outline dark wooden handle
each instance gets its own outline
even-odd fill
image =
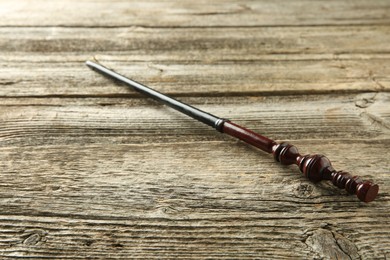
[[[296,164],[304,175],[311,181],[316,182],[323,180],[331,180],[334,185],[340,188],[344,188],[349,194],[356,194],[361,201],[368,202],[372,201],[376,198],[379,189],[378,185],[368,181],[363,181],[357,176],[353,176],[346,172],[341,171],[337,171],[333,168],[329,159],[323,155],[300,155],[296,147],[287,143],[282,143],[280,144],[266,137],[228,121],[223,124],[223,132],[246,142],[268,153],[272,153],[276,161],[277,161],[284,165]]]
[[[361,201],[368,202],[373,201],[377,195],[379,189],[378,185],[368,181],[363,181],[357,176],[353,176],[346,172],[341,171],[337,171],[333,168],[329,159],[323,155],[316,154],[314,155],[300,155],[296,147],[287,143],[281,143],[274,146],[272,152],[274,156],[275,160],[285,165],[296,164],[302,173],[313,182],[317,182],[323,180],[331,180],[334,185],[342,189],[344,188],[349,194],[356,194]]]

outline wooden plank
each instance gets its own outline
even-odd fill
[[[389,60],[370,60],[363,63],[359,61],[343,61],[341,66],[339,61],[317,61],[253,62],[206,64],[169,64],[140,62],[134,63],[109,61],[104,64],[127,76],[169,95],[187,96],[196,95],[200,96],[225,95],[273,95],[302,94],[309,93],[313,94],[338,92],[343,93],[351,93],[373,91],[388,91],[390,87],[390,68],[386,65]],[[0,95],[4,97],[14,97],[61,96],[65,97],[80,96],[130,96],[140,96],[129,88],[118,84],[97,74],[86,67],[84,62],[53,63],[17,63],[0,71],[0,76],[2,80]]]
[[[0,202],[2,209],[0,216],[0,255],[4,257],[112,258],[128,257],[141,258],[315,258],[336,256],[340,258],[383,258],[390,246],[389,239],[390,231],[387,227],[390,187],[386,150],[389,145],[389,93],[368,93],[358,95],[261,97],[217,98],[188,98],[184,100],[213,112],[218,112],[260,132],[264,132],[274,137],[291,139],[304,152],[323,152],[331,158],[335,167],[376,180],[381,188],[379,199],[371,204],[364,204],[328,183],[312,184],[299,174],[296,167],[283,167],[275,163],[271,157],[197,123],[145,99],[49,99],[3,99],[0,117],[0,169],[1,177]]]
[[[149,1],[145,2],[135,1],[83,1],[71,0],[63,3],[41,0],[37,0],[33,2],[27,0],[11,1],[2,0],[0,3],[2,7],[0,13],[1,17],[0,26],[79,26],[98,27],[127,26],[188,27],[199,26],[203,27],[216,26],[280,26],[303,25],[344,25],[387,24],[390,20],[389,10],[390,2],[385,0],[367,1],[362,0],[350,1],[312,1],[308,0],[292,1],[284,0],[275,2],[269,1],[223,1],[213,2],[205,0],[195,2],[191,1]]]
[[[388,91],[390,86],[389,49],[389,28],[373,26],[351,31],[348,27],[326,28],[264,28],[260,29],[246,28],[239,32],[232,29],[148,29],[134,30],[126,28],[99,29],[65,28],[0,28],[0,64],[3,68],[0,72],[0,96],[16,96],[81,95],[85,96],[106,95],[126,95],[133,93],[126,88],[120,87],[87,69],[82,63],[98,51],[95,58],[123,73],[167,93],[175,95],[258,94],[327,93],[336,91],[345,92]],[[352,51],[350,41],[356,43]],[[275,52],[275,45],[279,46]]]
[[[388,148],[390,144],[389,44],[390,40],[390,1],[354,1],[248,1],[101,1],[12,1],[0,0],[0,206],[0,258],[119,259],[128,258],[155,259],[387,259],[390,255],[389,227],[390,187]],[[232,120],[275,139],[293,142],[303,154],[321,152],[331,159],[335,168],[374,180],[381,186],[377,201],[365,205],[328,182],[314,184],[305,179],[296,168],[280,166],[268,155],[209,128],[88,70],[83,63],[93,57],[124,74],[208,111]]]
[[[68,143],[70,139],[83,143],[95,142],[122,143],[143,143],[147,137],[148,142],[185,142],[189,137],[189,141],[211,141],[220,136],[214,130],[169,108],[163,106],[149,99],[130,99],[98,98],[86,100],[82,99],[60,99],[47,103],[47,99],[16,99],[3,99],[0,117],[2,124],[0,135],[4,145],[18,146],[29,145],[41,145],[48,144],[52,141],[58,144]],[[229,118],[257,131],[276,139],[282,138],[296,140],[304,139],[315,140],[347,140],[364,139],[371,140],[388,138],[390,110],[388,105],[390,95],[386,93],[369,93],[357,95],[305,96],[239,97],[223,98],[180,98],[185,102],[195,105],[200,108],[222,117]],[[24,143],[27,137],[32,143]]]
[[[239,27],[229,28],[94,28],[68,28],[56,27],[42,28],[38,27],[26,28],[0,28],[0,51],[4,54],[11,52],[33,52],[30,54],[48,54],[80,52],[98,54],[124,53],[123,57],[118,59],[129,61],[133,60],[125,55],[132,54],[136,56],[136,61],[140,60],[138,56],[144,55],[149,60],[161,60],[168,61],[173,60],[190,61],[199,59],[212,61],[217,60],[255,60],[262,55],[275,55],[274,59],[287,54],[296,54],[303,55],[299,59],[312,59],[308,55],[321,54],[341,55],[346,54],[390,54],[390,48],[388,44],[390,31],[389,26],[374,26],[361,27],[341,26],[333,27],[326,26],[310,27],[304,26],[300,27],[252,28]],[[335,58],[335,56],[328,56],[328,58]]]

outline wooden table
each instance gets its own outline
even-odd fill
[[[82,258],[207,259],[388,259],[390,255],[390,177],[389,173],[390,115],[390,1],[288,1],[80,1],[10,1],[0,1],[0,254],[3,259],[16,257],[75,259]],[[284,167],[275,163],[272,157],[155,102],[88,69],[83,63],[88,59],[94,59],[158,90],[220,116],[225,117],[272,138],[293,143],[304,153],[323,153],[331,159],[335,168],[372,179],[381,186],[377,201],[367,204],[326,182],[312,184],[301,175],[296,167]]]

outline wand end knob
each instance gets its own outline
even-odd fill
[[[364,202],[370,202],[375,199],[377,195],[379,190],[379,185],[375,184],[370,181],[363,181],[360,177],[356,176],[351,176],[349,173],[341,171],[338,172],[334,171],[331,174],[331,180],[334,185],[340,188],[345,188],[349,194],[356,194],[359,199]]]
[[[357,195],[360,200],[365,202],[369,202],[373,201],[376,197],[378,193],[379,189],[379,186],[368,181],[365,182],[365,183],[358,188]]]

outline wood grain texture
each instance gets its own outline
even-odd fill
[[[57,3],[46,0],[37,0],[32,2],[28,0],[23,0],[16,2],[2,0],[2,12],[3,18],[0,24],[4,26],[33,26],[37,27],[46,26],[83,27],[110,27],[129,26],[166,27],[195,27],[258,26],[324,25],[343,25],[388,24],[390,20],[390,15],[388,11],[390,7],[390,3],[386,0],[367,1],[361,0],[350,2],[333,0],[329,1],[313,1],[307,0],[293,1],[283,0],[275,2],[242,0],[242,1],[227,0],[214,3],[206,0],[196,2],[187,0],[181,1],[158,1],[154,0],[145,2],[133,1],[82,1],[72,0],[61,3]]]
[[[81,28],[5,28],[0,39],[0,46],[4,51],[4,55],[0,57],[0,65],[4,67],[0,73],[0,96],[75,95],[117,95],[130,93],[127,89],[116,85],[91,71],[85,71],[84,61],[93,57],[122,73],[152,86],[165,93],[179,95],[202,94],[206,95],[285,94],[380,91],[390,91],[390,68],[388,64],[390,49],[390,29],[384,26],[369,26],[352,30],[348,27],[293,28],[229,29],[177,29]]]
[[[0,185],[0,258],[75,259],[384,259],[390,258],[390,177],[389,173],[390,121],[390,1],[384,1],[219,1],[66,1],[0,1]],[[303,177],[296,167],[279,166],[271,156],[210,128],[91,71],[83,64],[92,57],[122,73],[211,113],[227,118],[278,141],[287,141],[297,146],[302,153],[324,153],[336,168],[373,180],[381,186],[377,200],[366,205],[327,182],[313,184]]]

